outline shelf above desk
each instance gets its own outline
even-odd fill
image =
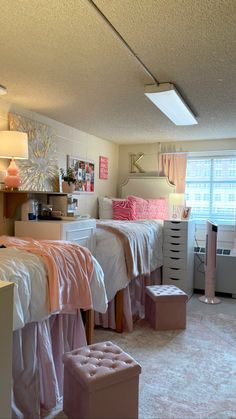
[[[32,191],[12,190],[0,190],[0,191],[4,196],[4,216],[7,218],[13,218],[15,214],[16,210],[17,207],[27,201],[28,199],[33,198],[37,199],[38,195],[50,196],[51,195],[57,195],[66,196],[67,194],[65,193],[49,191]]]

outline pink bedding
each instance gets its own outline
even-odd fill
[[[47,267],[48,275],[50,312],[72,312],[77,309],[81,308],[85,310],[92,308],[92,298],[89,284],[93,273],[93,263],[91,254],[89,250],[75,243],[71,243],[60,241],[52,241],[42,240],[38,241],[31,238],[21,239],[15,237],[1,236],[0,242],[7,247],[15,247],[35,254],[42,257]]]

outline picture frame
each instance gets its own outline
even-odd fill
[[[95,165],[94,161],[80,158],[78,157],[67,155],[67,170],[70,166],[72,168],[75,174],[76,179],[75,190],[73,193],[92,193],[94,192],[95,170]]]
[[[191,207],[185,207],[187,206],[183,207],[181,215],[181,220],[189,220],[191,212]]]
[[[99,179],[107,180],[108,178],[108,157],[103,156],[99,156]]]

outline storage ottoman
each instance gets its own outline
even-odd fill
[[[118,419],[138,418],[139,375],[141,372],[141,367],[135,360],[116,345],[109,341],[90,345],[77,349],[63,355],[64,373],[63,410],[70,419],[91,418],[107,419],[120,418]]]
[[[152,286],[147,286],[145,290],[145,317],[153,328],[156,330],[165,330],[186,329],[186,304],[188,297],[186,293],[181,290],[177,287],[172,285],[154,285]]]

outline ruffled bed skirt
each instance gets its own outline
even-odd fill
[[[63,391],[63,372],[62,355],[66,352],[79,347],[86,345],[86,340],[85,331],[79,310],[76,314],[60,314],[51,316],[49,319],[36,323],[29,323],[25,327],[14,332],[13,337],[13,381],[12,414],[13,418],[21,418],[40,419],[40,408],[42,407],[46,410],[52,409],[61,399]]]
[[[145,287],[149,285],[161,285],[161,268],[158,268],[149,275],[143,275],[136,278],[131,281],[129,285],[123,291],[123,313],[124,329],[125,329],[131,332],[133,329],[133,322],[145,316]],[[107,313],[103,314],[95,312],[95,325],[100,326],[104,328],[116,329],[115,312],[115,299],[114,299],[108,303],[108,308]]]

